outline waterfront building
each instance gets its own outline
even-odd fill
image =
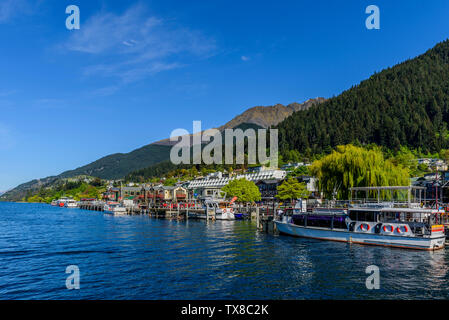
[[[277,186],[286,176],[286,171],[282,170],[265,170],[246,174],[235,175],[231,177],[224,177],[222,176],[214,178],[210,178],[198,179],[190,181],[186,189],[192,190],[196,196],[200,198],[209,197],[217,193],[232,180],[235,180],[243,178],[254,182],[261,188],[261,192],[267,196],[272,198],[276,195],[273,193]]]
[[[438,190],[438,203],[449,203],[449,171],[442,171],[437,173],[435,172],[426,174],[422,177],[412,178],[410,183],[414,186],[424,187],[426,191],[426,201],[432,202],[436,201],[437,197],[436,193]]]
[[[299,162],[297,163],[290,163],[284,164],[281,168],[282,170],[286,170],[287,171],[297,169],[298,167],[305,166],[310,166],[310,164],[309,163]]]
[[[448,170],[448,166],[444,160],[435,158],[419,158],[421,159],[417,159],[418,164],[422,164],[425,165],[429,168],[440,171],[444,171]]]
[[[102,197],[104,201],[115,201],[115,202],[119,201],[120,195],[120,188],[109,187],[107,191],[103,193]]]
[[[249,173],[253,173],[265,171],[270,170],[269,168],[262,165],[262,166],[249,167],[246,172]]]
[[[189,197],[188,190],[181,186],[169,186],[157,185],[155,186],[142,186],[141,193],[139,197],[138,197],[140,204],[148,206],[157,206],[172,202],[184,201],[188,201]]]
[[[133,199],[136,197],[141,195],[141,187],[137,187],[131,186],[133,187],[127,186],[125,187],[121,187],[120,190],[120,198],[123,199],[127,198],[128,199]]]
[[[306,175],[302,175],[302,176],[297,177],[298,182],[307,184],[306,185],[306,189],[311,193],[310,196],[312,198],[321,198],[321,194],[318,187],[318,179],[314,177]]]
[[[256,181],[257,188],[258,187],[261,194],[262,201],[271,201],[275,200],[275,196],[277,195],[277,188],[282,182],[282,180],[274,179],[270,179],[266,180],[261,180],[257,182]]]

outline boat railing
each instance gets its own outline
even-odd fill
[[[367,200],[365,201],[359,201],[355,202],[353,201],[351,202],[349,207],[356,208],[354,207],[369,208],[423,208],[422,204],[417,202],[397,201],[383,201],[371,200]]]

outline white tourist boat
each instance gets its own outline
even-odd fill
[[[235,220],[234,210],[231,203],[226,201],[222,199],[218,199],[209,197],[204,200],[203,205],[203,212],[188,212],[189,218],[203,219],[207,219],[207,211],[211,216],[208,218],[218,220]]]
[[[445,236],[444,227],[441,223],[441,217],[444,211],[435,209],[428,209],[417,207],[407,207],[392,203],[378,203],[355,206],[347,209],[316,209],[311,213],[285,214],[280,221],[275,221],[278,231],[283,234],[308,238],[391,247],[426,250],[435,250],[443,248],[445,244]]]
[[[67,208],[77,208],[78,206],[78,202],[73,199],[67,199],[69,200],[65,201],[65,205],[63,205]]]
[[[235,220],[234,211],[233,207],[229,203],[222,199],[206,198],[203,205],[204,209],[204,213],[198,213],[193,216],[200,219],[207,219],[207,210],[214,216],[212,218],[216,220]]]
[[[371,245],[428,250],[434,250],[443,248],[445,243],[444,225],[425,222],[438,211],[434,210],[397,208],[350,208],[347,213],[337,213],[331,210],[318,212],[297,214],[290,217],[284,216],[283,221],[274,221],[280,233],[294,236]],[[418,219],[407,220],[407,215]]]
[[[216,211],[215,219],[218,220],[235,220],[234,209],[231,207],[226,207],[222,208],[218,208]]]
[[[71,200],[74,200],[68,197],[61,197],[60,199],[56,200],[56,206],[61,207],[65,207],[66,203],[67,202]]]
[[[58,200],[54,199],[56,200],[52,200],[51,205],[54,206],[58,206]]]
[[[126,215],[127,213],[127,212],[126,208],[122,206],[118,203],[114,202],[109,202],[104,205],[103,212],[107,214],[118,215]]]

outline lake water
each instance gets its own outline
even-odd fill
[[[109,216],[98,212],[52,207],[48,205],[0,203],[0,299],[412,299],[449,298],[449,249],[432,252],[426,252],[355,245],[264,234],[256,231],[254,223],[243,221],[180,221],[159,220],[145,216]],[[368,274],[364,271],[371,264],[380,268],[380,290],[367,290],[365,283]],[[80,272],[80,290],[66,289],[66,268],[70,265],[78,265]]]

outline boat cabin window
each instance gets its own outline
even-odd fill
[[[419,212],[383,212],[380,216],[380,222],[400,222],[398,221],[407,222],[422,222],[425,220],[423,215]]]
[[[381,215],[381,222],[387,222],[398,221],[399,219],[400,214],[395,212],[383,212]]]
[[[346,229],[345,216],[341,215],[320,215],[308,214],[310,215],[302,214],[297,215],[293,215],[292,218],[293,222],[295,225],[311,227],[333,228],[334,229]]]
[[[352,210],[348,213],[351,220],[356,221],[377,222],[376,212],[374,211],[367,211]]]

